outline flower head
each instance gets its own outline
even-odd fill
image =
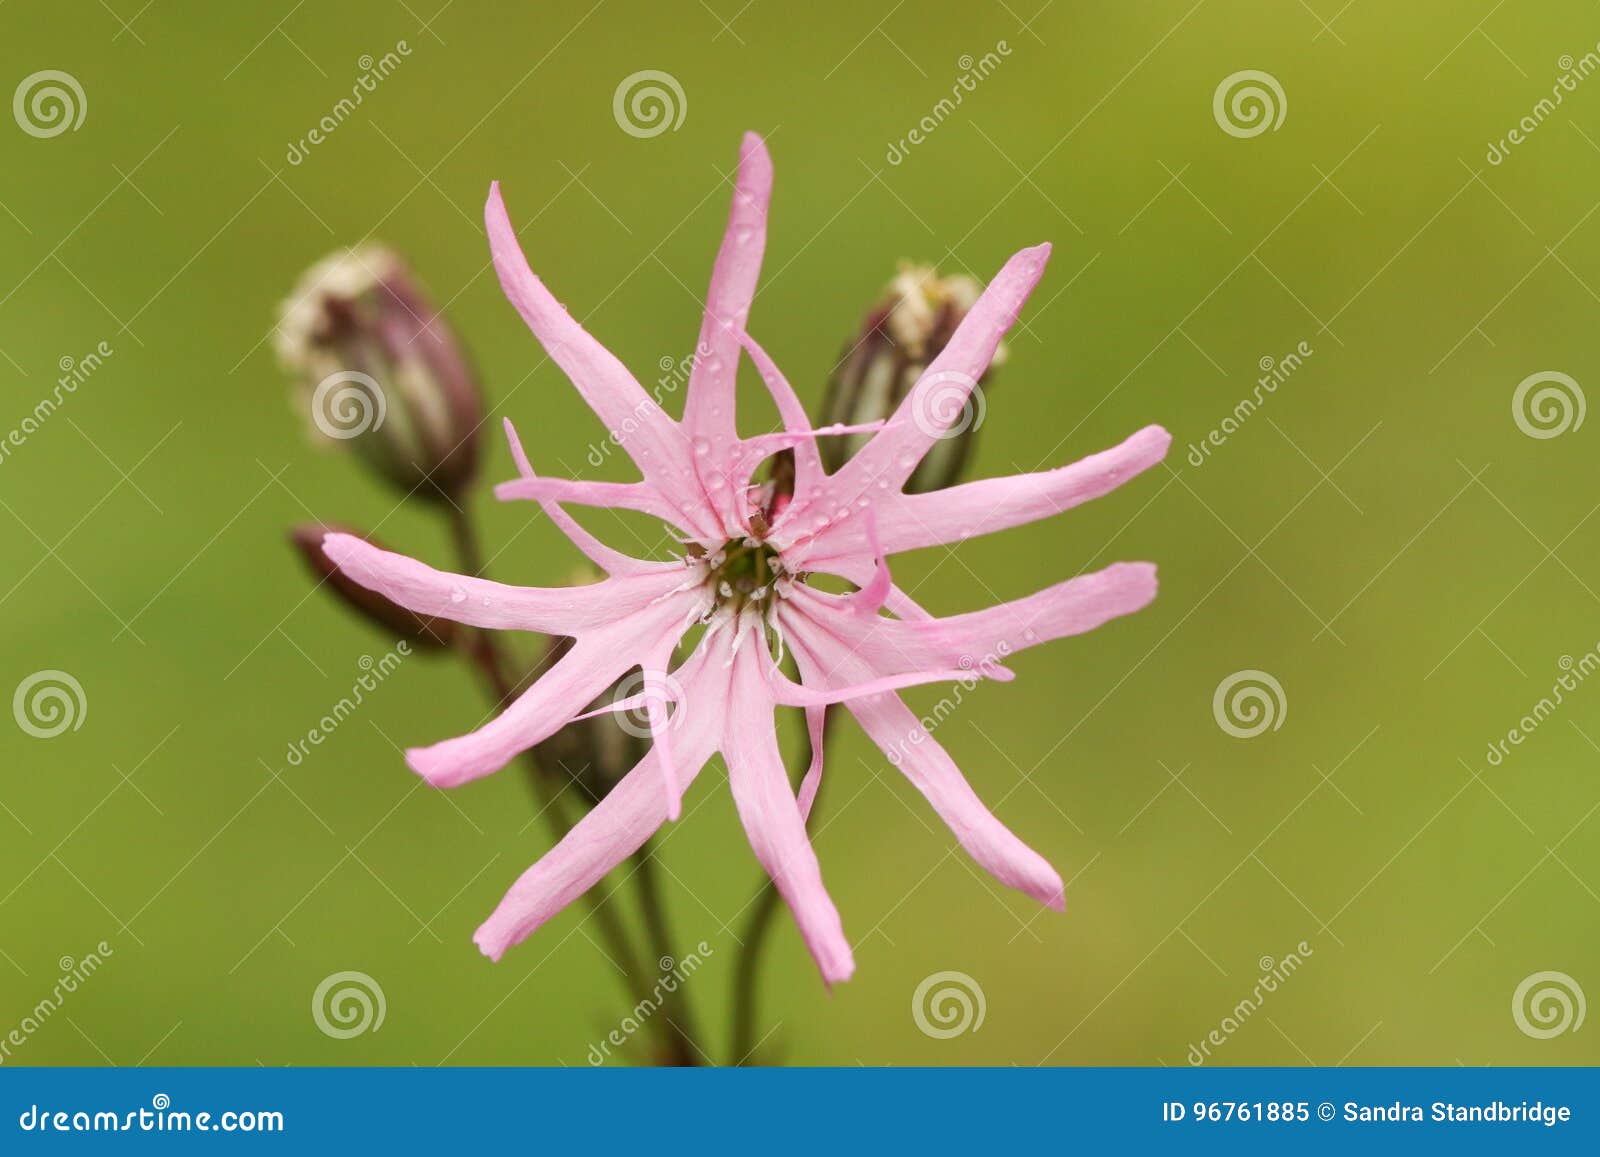
[[[516,882],[474,938],[484,953],[497,960],[609,872],[680,811],[682,796],[716,751],[726,760],[733,799],[753,850],[777,885],[827,983],[851,976],[853,956],[807,835],[806,820],[823,770],[820,742],[797,796],[781,760],[774,719],[778,707],[802,707],[815,740],[826,706],[841,703],[944,820],[969,854],[998,879],[1059,910],[1065,905],[1061,877],[984,806],[952,761],[895,692],[916,683],[1011,676],[1000,661],[1027,647],[1086,631],[1149,604],[1157,588],[1152,564],[1118,563],[1011,602],[952,617],[935,618],[892,582],[887,556],[1027,524],[1104,494],[1163,458],[1171,437],[1153,425],[1111,449],[1057,470],[967,483],[929,494],[906,494],[903,487],[978,380],[1044,269],[1048,245],[1022,250],[998,273],[892,415],[844,465],[828,473],[818,452],[818,437],[861,431],[853,427],[811,428],[797,394],[745,330],[763,253],[773,169],[760,138],[744,139],[728,228],[716,260],[682,419],[670,418],[621,363],[572,318],[527,266],[496,185],[485,210],[494,263],[507,297],[638,468],[638,482],[587,482],[538,476],[508,423],[519,478],[497,487],[500,498],[532,500],[607,577],[568,589],[517,587],[443,572],[345,535],[329,535],[324,551],[348,576],[416,613],[485,628],[570,635],[572,646],[539,680],[482,729],[407,753],[411,767],[435,786],[452,787],[491,773],[576,718],[599,693],[632,668],[642,669],[641,691],[621,706],[644,711],[652,732],[652,748],[570,833]],[[605,545],[570,517],[568,503],[644,512],[674,526],[682,554],[666,562],[637,559]],[[777,404],[783,432],[742,438],[735,426],[735,374],[741,353],[751,359]],[[793,495],[755,484],[757,466],[781,448],[794,451]],[[807,580],[818,573],[837,576],[857,588],[848,595],[826,593]],[[802,679],[791,681],[780,665],[791,654]]]
[[[347,444],[382,477],[401,491],[432,499],[456,496],[475,479],[482,405],[476,379],[450,327],[436,312],[399,256],[383,246],[371,245],[333,254],[307,271],[281,308],[275,343],[280,362],[295,378],[296,400],[317,440]]]

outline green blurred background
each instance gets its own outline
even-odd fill
[[[1551,969],[1600,994],[1600,684],[1583,686],[1498,767],[1485,754],[1600,638],[1597,422],[1533,439],[1512,418],[1512,391],[1539,370],[1594,384],[1600,253],[1600,78],[1581,81],[1498,166],[1485,155],[1600,37],[1593,4],[1150,3],[778,4],[769,0],[516,6],[388,0],[327,5],[12,0],[4,5],[4,92],[43,68],[71,72],[88,101],[81,128],[43,140],[0,122],[0,428],[15,429],[62,372],[104,340],[115,353],[0,465],[5,693],[41,668],[72,672],[88,700],[81,727],[48,741],[0,727],[0,1035],[52,990],[60,961],[108,942],[115,954],[7,1064],[580,1064],[624,1012],[620,992],[576,907],[494,967],[468,939],[511,881],[548,845],[514,772],[444,796],[420,789],[395,748],[465,731],[483,712],[477,691],[453,663],[412,659],[298,768],[284,754],[389,645],[309,587],[282,534],[295,521],[338,518],[441,565],[450,557],[438,523],[305,439],[270,348],[275,307],[303,268],[335,247],[374,237],[409,254],[543,468],[577,473],[600,428],[506,304],[488,268],[480,204],[498,177],[535,269],[642,378],[691,349],[741,131],[767,134],[778,173],[767,265],[751,328],[813,402],[839,350],[901,257],[989,276],[1017,247],[1049,239],[1056,253],[992,392],[974,469],[982,475],[1059,465],[1160,421],[1176,435],[1168,465],[1055,522],[900,560],[896,576],[936,612],[967,610],[1120,558],[1159,562],[1162,595],[1141,615],[1020,657],[1014,685],[982,687],[938,733],[987,801],[1070,880],[1067,916],[1044,912],[977,873],[915,793],[847,721],[834,747],[817,846],[860,964],[855,980],[827,993],[785,915],[770,946],[760,1024],[766,1057],[799,1063],[1178,1064],[1300,940],[1313,954],[1213,1056],[1216,1064],[1596,1063],[1597,1026],[1534,1040],[1511,1015],[1518,983]],[[721,1060],[738,935],[758,876],[716,769],[661,852],[678,939],[713,949],[688,992]],[[545,520],[482,498],[477,507],[505,581],[563,582],[576,557]],[[324,976],[367,972],[387,997],[382,1030],[339,1041],[317,1030],[309,1002]],[[612,118],[616,85],[643,68],[671,72],[688,102],[678,130],[638,140]],[[1270,672],[1285,692],[1279,728],[1239,740],[1212,717],[1218,683],[1246,668]],[[911,1015],[918,983],[946,969],[969,975],[986,999],[982,1028],[935,1040]],[[1218,83],[1245,68],[1271,73],[1288,103],[1278,129],[1236,138],[1212,114]],[[1314,353],[1201,467],[1185,455],[1300,342]],[[412,54],[300,165],[285,154],[398,41]],[[897,165],[887,152],[1002,40],[1010,55]],[[512,473],[496,443],[488,477]]]

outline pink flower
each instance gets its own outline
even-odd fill
[[[1065,904],[1057,871],[995,818],[895,691],[916,683],[1013,677],[1000,660],[1034,644],[1084,632],[1148,605],[1157,590],[1152,563],[1119,563],[986,610],[937,619],[892,583],[885,556],[1020,526],[1102,495],[1164,458],[1171,436],[1148,426],[1118,446],[1057,470],[967,483],[925,495],[902,494],[906,478],[952,423],[1043,271],[1050,247],[1025,248],[1006,263],[893,417],[836,473],[824,473],[805,411],[789,383],[745,331],[762,258],[773,169],[760,137],[744,138],[729,224],[717,258],[681,422],[671,419],[620,362],[574,321],[527,266],[496,185],[485,212],[494,263],[507,297],[639,469],[639,482],[588,482],[538,477],[506,424],[521,478],[497,487],[499,498],[533,500],[608,577],[591,585],[555,589],[516,587],[442,572],[347,535],[329,534],[325,552],[351,579],[416,612],[479,627],[571,636],[575,643],[543,677],[482,729],[407,753],[409,765],[436,787],[452,787],[489,774],[570,722],[603,690],[636,666],[645,673],[644,693],[627,705],[648,713],[654,746],[557,846],[523,874],[474,937],[481,950],[496,961],[613,869],[679,811],[681,797],[715,751],[725,756],[734,801],[753,850],[787,902],[826,982],[845,981],[854,971],[852,953],[808,837],[806,819],[822,773],[821,743],[796,798],[780,756],[773,715],[779,706],[801,707],[815,737],[827,704],[842,704],[930,803],[969,854],[999,880],[1058,910]],[[566,502],[645,512],[677,527],[685,555],[672,561],[640,561],[600,543],[563,509]],[[786,431],[744,439],[735,428],[735,375],[741,351],[751,358],[775,400]],[[794,493],[786,502],[752,482],[757,466],[776,450],[793,447]],[[848,595],[826,594],[806,581],[814,573],[839,576],[859,589]],[[681,642],[698,623],[706,628],[687,658],[672,666]],[[779,667],[784,650],[793,656],[803,682],[792,682]]]

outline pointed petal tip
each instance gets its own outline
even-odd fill
[[[1004,283],[1009,285],[1009,290],[1001,291],[1007,294],[1017,294],[1020,302],[1040,280],[1052,250],[1051,243],[1046,243],[1024,248],[1013,254],[990,282],[991,290]]]
[[[510,945],[491,928],[492,919],[480,926],[474,934],[473,941],[483,955],[492,962],[499,963]]]
[[[454,773],[453,765],[447,760],[441,759],[436,752],[438,745],[432,747],[410,748],[405,751],[405,757],[408,767],[434,788],[446,788],[455,786],[461,781]]]
[[[1151,424],[1138,432],[1138,436],[1149,441],[1153,447],[1159,447],[1160,458],[1164,458],[1171,445],[1173,439],[1171,433],[1164,427],[1159,424]]]
[[[742,135],[741,146],[741,158],[755,156],[768,157],[768,152],[764,139],[760,133],[753,131],[747,131]]]
[[[519,436],[511,419],[507,416],[503,418],[503,429],[513,461],[521,477],[526,478],[533,477],[534,473]]]
[[[514,241],[515,235],[499,182],[491,181],[485,204],[484,217],[486,227],[490,240],[492,254],[497,235],[508,236]]]
[[[1038,858],[1031,882],[1022,886],[1024,891],[1046,907],[1054,911],[1064,913],[1066,908],[1065,901],[1064,884],[1059,874],[1046,860]]]
[[[754,132],[746,132],[741,143],[736,187],[747,198],[753,198],[755,204],[751,206],[764,214],[767,200],[770,196],[773,179],[773,168],[770,155],[761,136]]]
[[[1140,561],[1136,562],[1121,562],[1110,565],[1103,573],[1109,581],[1125,584],[1133,611],[1141,609],[1155,599],[1159,588],[1157,566],[1153,562]]]
[[[322,553],[331,562],[342,569],[363,548],[374,549],[360,539],[347,533],[331,531],[324,535],[321,544]]]
[[[818,965],[825,983],[830,991],[835,985],[849,981],[853,977],[855,970],[853,955],[847,952],[843,959],[824,962],[819,961]]]
[[[1039,244],[1021,249],[1007,262],[1008,267],[1014,265],[1031,273],[1037,274],[1042,271],[1049,259],[1053,249],[1052,243],[1044,242]]]

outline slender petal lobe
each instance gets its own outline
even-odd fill
[[[604,625],[652,605],[681,582],[681,572],[665,569],[634,577],[612,578],[586,586],[559,588],[520,587],[439,571],[408,557],[383,550],[351,535],[332,533],[324,539],[324,553],[352,579],[421,615],[439,617],[483,628],[573,634]]]
[[[778,748],[770,698],[764,694],[760,666],[771,661],[749,645],[737,659],[723,747],[729,768],[730,784],[739,815],[755,853],[789,907],[826,983],[846,981],[854,971],[853,957],[837,911],[822,882],[821,871]]]
[[[573,720],[591,700],[670,636],[681,632],[699,604],[694,596],[685,592],[582,636],[562,658],[493,719],[472,733],[406,752],[412,769],[436,787],[453,787],[497,771],[517,755],[545,739]]]
[[[560,842],[517,880],[488,920],[476,932],[474,940],[484,954],[496,961],[513,945],[520,943],[634,852],[666,821],[667,804],[654,751],[645,756]],[[721,723],[718,705],[727,696],[728,670],[722,665],[721,654],[713,661],[704,647],[677,673],[684,690],[684,721],[674,733],[674,754],[678,775],[685,787],[696,777],[715,748]]]

